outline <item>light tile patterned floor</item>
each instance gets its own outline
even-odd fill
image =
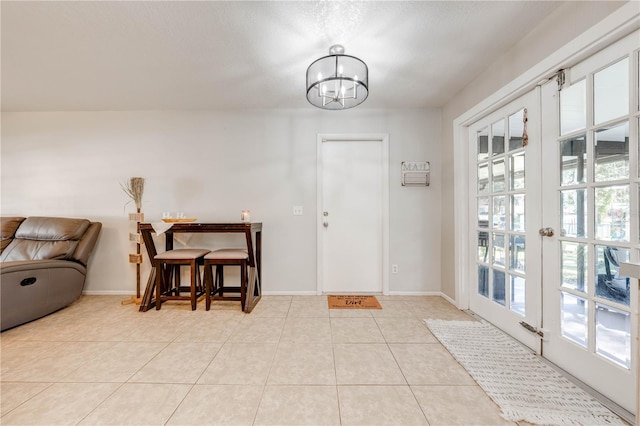
[[[50,316],[1,334],[0,423],[5,426],[22,424],[141,425],[212,425],[216,424],[259,425],[489,425],[512,424],[501,419],[498,408],[426,328],[423,318],[473,320],[440,297],[379,296],[383,310],[328,310],[325,296],[265,296],[250,315],[242,313],[237,302],[217,302],[208,313],[202,301],[194,312],[187,303],[167,302],[160,311],[138,312],[135,305],[121,305],[122,296],[83,296],[77,303]]]

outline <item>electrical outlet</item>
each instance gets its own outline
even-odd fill
[[[303,207],[301,206],[293,206],[293,215],[303,215]]]
[[[392,267],[392,272],[393,274],[397,274],[398,272],[398,266],[397,264],[393,264]]]

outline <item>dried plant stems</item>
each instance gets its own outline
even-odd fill
[[[122,188],[127,195],[133,200],[136,206],[137,211],[140,212],[141,208],[143,192],[144,192],[144,184],[145,180],[141,177],[132,177],[129,182],[125,184],[121,184]]]

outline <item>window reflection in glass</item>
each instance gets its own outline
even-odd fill
[[[477,132],[477,159],[482,160],[488,158],[488,130],[489,129],[485,128]]]
[[[489,197],[478,197],[477,202],[478,224],[479,227],[488,227],[489,219]]]
[[[497,160],[492,161],[492,170],[493,192],[501,192],[505,190],[505,162],[504,158]]]
[[[588,250],[586,244],[566,241],[561,241],[561,282],[563,287],[586,293],[587,291],[587,280]]]
[[[517,190],[525,188],[525,154],[526,153],[523,152],[510,156],[510,160],[509,181],[511,190]]]
[[[561,214],[562,236],[577,237],[585,238],[587,234],[587,201],[585,188],[575,190],[565,190],[560,192],[561,200]]]
[[[509,240],[509,245],[510,269],[523,273],[525,272],[525,236],[519,235],[510,235]]]
[[[509,117],[509,151],[523,147],[522,146],[524,126],[524,110],[520,110],[514,114]]]
[[[524,232],[525,230],[525,194],[515,194],[510,196],[511,202],[510,208],[511,222],[511,230],[515,231]]]
[[[505,234],[499,233],[493,233],[492,239],[493,255],[493,264],[495,265],[505,267]]]
[[[596,125],[628,114],[629,108],[629,58],[627,57],[594,74],[594,121]]]
[[[586,170],[587,160],[586,137],[583,135],[564,140],[560,142],[561,160],[561,185],[572,185],[586,182]]]
[[[478,188],[477,192],[480,194],[489,192],[489,172],[488,163],[482,163],[478,165],[477,176],[477,180]]]
[[[630,204],[630,200],[629,185],[619,185],[597,188],[595,188],[595,206],[596,210],[595,233],[597,239],[613,241],[629,241],[630,214],[629,210]]]
[[[626,121],[625,123],[595,132],[594,162],[595,174],[595,181],[600,182],[629,178],[629,125]]]
[[[492,131],[492,155],[496,155],[504,153],[505,149],[504,148],[505,142],[504,144],[505,136],[505,125],[504,120],[500,120],[492,125],[491,129]]]
[[[602,356],[626,368],[630,368],[631,364],[631,324],[629,312],[622,311],[600,304],[596,304],[596,352]]]
[[[493,286],[492,288],[493,292],[492,296],[492,300],[504,306],[506,305],[505,292],[505,272],[497,270],[493,270]]]
[[[510,309],[515,312],[525,317],[526,283],[525,278],[520,277],[512,275],[511,277],[510,294]]]
[[[478,268],[478,294],[488,298],[489,294],[489,279],[488,277],[489,273],[489,269],[487,266],[479,265]]]
[[[596,245],[595,248],[596,280],[596,296],[628,306],[630,302],[630,278],[625,276],[620,276],[619,271],[620,263],[629,261],[630,252],[629,249],[610,246]]]
[[[588,317],[587,302],[585,299],[577,297],[565,292],[561,292],[561,335],[584,347],[587,347],[587,323]]]
[[[563,135],[586,128],[586,81],[582,80],[570,86],[565,86],[560,93],[560,134]]]
[[[497,229],[505,229],[506,213],[505,200],[505,196],[493,196],[493,215],[492,226]]]
[[[487,262],[488,248],[488,242],[489,244],[488,237],[489,233],[485,231],[481,231],[477,233],[478,237],[478,261],[483,262]]]

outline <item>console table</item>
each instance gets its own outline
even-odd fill
[[[174,242],[174,233],[239,233],[244,234],[249,257],[249,266],[247,294],[245,304],[245,312],[249,313],[261,298],[261,244],[262,222],[250,223],[246,222],[232,223],[197,223],[193,222],[187,223],[174,223],[165,233],[165,250],[172,250]],[[140,231],[152,268],[150,272],[145,291],[141,301],[140,311],[145,312],[155,306],[155,280],[157,271],[154,261],[157,250],[152,235],[155,231],[151,223],[140,223]]]

